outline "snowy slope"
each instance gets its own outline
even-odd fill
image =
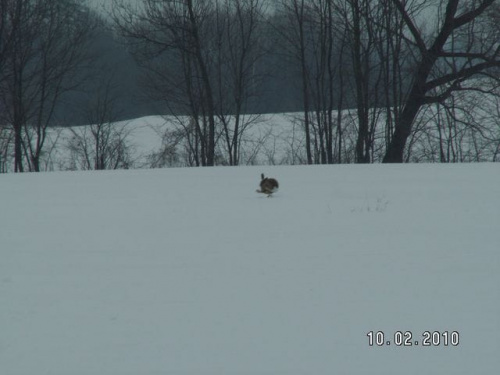
[[[312,374],[495,374],[500,372],[500,169],[494,164],[461,165],[394,165],[178,169],[15,175],[0,176],[0,372],[6,375]],[[458,331],[460,336],[459,346],[368,346],[367,331],[384,331],[389,341],[397,330],[413,332],[412,341],[422,340],[422,331]],[[255,193],[261,171],[280,180],[280,191],[271,199]]]

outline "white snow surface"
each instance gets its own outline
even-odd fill
[[[344,374],[500,374],[500,165],[491,164],[460,165],[400,165],[190,168],[104,172],[62,172],[0,176],[0,374],[5,375],[123,375]],[[459,331],[459,346],[368,346],[368,331],[384,331],[386,340],[392,340],[395,331],[411,331],[415,342],[427,331]],[[280,181],[280,191],[270,198],[256,193],[261,172]]]

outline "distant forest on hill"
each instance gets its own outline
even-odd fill
[[[172,101],[173,108],[149,95],[149,88],[147,80],[148,70],[135,59],[125,41],[114,33],[112,27],[112,21],[105,18],[100,18],[101,26],[96,29],[93,42],[89,46],[89,53],[96,57],[95,64],[90,66],[86,82],[79,90],[68,94],[68,98],[59,108],[61,116],[67,125],[84,124],[89,123],[80,109],[85,107],[86,98],[96,91],[101,83],[111,79],[117,107],[117,119],[129,119],[149,115],[179,114],[190,114],[180,106],[176,108]],[[244,110],[248,113],[271,113],[294,112],[303,110],[301,79],[301,73],[295,62],[289,57],[277,38],[270,35],[262,35],[263,41],[266,45],[267,50],[265,55],[256,62],[255,70],[260,72],[259,83]],[[352,94],[346,101],[346,107],[355,106],[355,99]],[[94,68],[102,65],[101,69]]]
[[[105,17],[95,14],[99,21],[88,47],[88,52],[93,58],[92,65],[81,68],[86,78],[85,83],[76,91],[68,93],[66,98],[58,107],[59,118],[64,120],[57,125],[75,125],[88,123],[83,109],[92,93],[98,91],[103,82],[111,81],[116,110],[116,120],[130,119],[148,115],[190,114],[183,106],[176,106],[174,98],[169,106],[162,100],[151,95],[148,79],[149,70],[142,60],[134,58],[133,46],[128,45],[126,40],[113,30],[113,21]],[[303,111],[302,86],[302,75],[301,70],[282,39],[274,33],[272,25],[268,25],[260,31],[260,41],[263,55],[256,61],[253,68],[259,81],[245,107],[245,113],[273,113]],[[344,78],[350,86],[354,88],[352,62],[346,56]],[[350,108],[355,106],[355,96],[352,90],[345,93],[343,107]],[[312,50],[308,50],[310,61],[314,58]],[[164,64],[169,64],[169,57],[164,56]],[[178,74],[182,74],[182,67],[178,67]]]
[[[496,113],[500,113],[500,4],[494,0],[275,0],[143,0],[137,1],[111,0],[107,16],[97,12],[85,0],[0,0],[0,147],[4,160],[14,154],[14,171],[39,170],[48,127],[84,124],[110,124],[120,120],[155,114],[178,116],[178,135],[188,142],[194,165],[211,166],[220,163],[219,149],[224,148],[228,158],[224,164],[238,165],[241,157],[240,145],[247,131],[256,121],[249,113],[301,112],[300,128],[304,138],[303,146],[306,164],[327,164],[348,162],[369,163],[378,160],[388,163],[409,161],[412,144],[422,136],[432,139],[441,161],[459,160],[456,144],[468,139],[480,161],[483,144],[495,160],[500,151],[500,137]],[[341,111],[353,109],[354,127],[348,131]],[[431,110],[436,113],[431,122],[423,122],[423,114]]]
[[[110,80],[115,102],[117,120],[130,119],[148,115],[189,114],[182,106],[175,107],[174,98],[170,107],[163,102],[148,94],[147,71],[134,58],[122,38],[116,36],[111,29],[111,21],[101,18],[102,26],[96,29],[93,42],[89,47],[89,52],[95,57],[95,61],[88,68],[88,72],[81,72],[87,76],[84,84],[80,86],[78,90],[66,94],[66,98],[58,106],[58,125],[68,125],[87,124],[88,120],[85,115],[85,107],[92,92],[98,91],[101,84]],[[246,113],[272,113],[301,111],[303,108],[301,94],[301,77],[300,72],[295,65],[283,52],[279,45],[275,45],[258,63],[256,67],[262,74],[260,83],[245,109]],[[270,45],[277,43],[268,36],[264,36]],[[351,97],[351,106],[355,100]]]

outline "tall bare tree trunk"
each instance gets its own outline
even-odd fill
[[[197,22],[193,7],[193,0],[187,0],[188,9],[194,42],[195,54],[197,60],[200,68],[201,76],[204,86],[204,92],[206,96],[209,126],[208,131],[208,146],[206,156],[206,166],[214,166],[215,160],[215,108],[212,88],[208,71],[202,52],[202,49]]]
[[[311,148],[310,123],[309,113],[310,109],[309,98],[308,75],[308,71],[306,59],[306,47],[304,27],[304,0],[301,0],[300,6],[297,0],[295,0],[293,5],[299,30],[300,55],[302,79],[302,89],[304,112],[305,141],[306,145],[306,150],[307,164],[313,164]]]

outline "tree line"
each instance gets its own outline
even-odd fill
[[[14,172],[22,172],[26,170],[40,171],[40,160],[46,140],[47,130],[55,115],[55,108],[66,92],[71,91],[85,78],[79,74],[81,65],[88,59],[83,53],[92,31],[92,23],[89,12],[77,2],[69,0],[52,1],[30,0],[0,0],[0,123],[2,136],[11,138],[14,156]]]
[[[280,108],[300,112],[300,128],[303,133],[304,164],[395,162],[412,161],[410,150],[415,141],[425,135],[432,140],[429,160],[455,161],[453,144],[466,133],[481,141],[499,144],[499,131],[478,122],[461,99],[467,93],[479,93],[489,98],[480,102],[497,104],[500,61],[500,4],[494,0],[280,0],[273,2],[262,0],[143,0],[136,3],[114,0],[109,21],[103,20],[83,2],[70,0],[0,0],[0,140],[5,160],[12,149],[15,171],[40,170],[39,160],[44,151],[47,127],[60,124],[57,108],[77,90],[87,87],[86,119],[102,125],[92,136],[95,154],[114,130],[111,125],[120,115],[118,83],[124,83],[115,65],[103,70],[96,49],[96,38],[107,35],[120,42],[141,69],[140,82],[143,96],[176,119],[175,131],[165,135],[185,141],[190,165],[206,166],[243,163],[241,144],[263,110]],[[435,112],[431,125],[422,125],[423,112]],[[356,121],[347,123],[345,113],[347,108]],[[103,170],[107,165],[94,161],[87,163]],[[93,77],[97,85],[88,85]]]

